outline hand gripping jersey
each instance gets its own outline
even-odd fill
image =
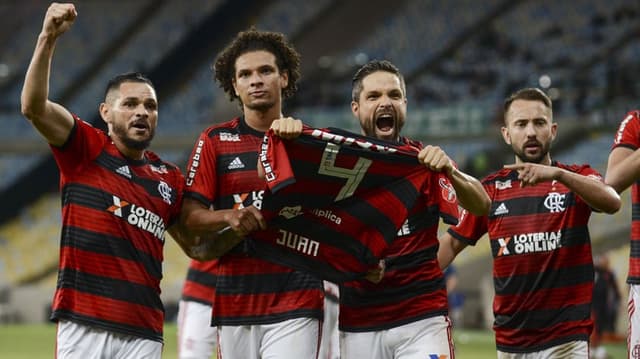
[[[632,214],[631,231],[630,249],[629,268],[628,272],[627,283],[632,284],[640,284],[640,186],[637,181],[631,185]],[[621,147],[625,147],[634,151],[640,148],[640,111],[633,111],[628,113],[620,125],[614,139],[613,148]]]
[[[214,262],[191,262],[183,292],[183,298],[213,305],[212,316],[212,325],[247,325],[275,323],[294,318],[310,317],[321,320],[323,304],[322,282],[311,275],[269,262],[254,255],[245,241]],[[202,132],[195,145],[187,167],[185,197],[193,198],[215,209],[237,209],[252,205],[260,209],[266,184],[257,174],[258,155],[264,134],[249,127],[243,119],[237,118],[231,121],[209,127]]]
[[[266,192],[263,201],[262,212],[270,222],[270,228],[253,236],[253,245],[262,257],[278,263],[309,272],[321,278],[338,283],[359,278],[375,265],[396,237],[398,231],[416,202],[425,192],[436,198],[441,198],[442,191],[455,204],[455,192],[444,175],[429,171],[417,159],[417,151],[409,146],[385,142],[335,129],[320,130],[306,127],[297,139],[289,141],[269,133],[265,137],[260,157],[271,192]]]
[[[60,258],[57,288],[53,299],[52,320],[66,319],[85,325],[162,342],[164,311],[159,294],[162,275],[163,248],[165,231],[178,217],[181,206],[184,179],[178,167],[160,160],[153,152],[146,151],[144,160],[136,161],[125,158],[105,134],[75,117],[75,124],[67,143],[62,147],[51,147],[61,175],[60,182],[62,198],[62,225]]]
[[[483,179],[482,184],[493,202],[489,215],[478,217],[464,211],[457,227],[451,227],[448,232],[458,239],[472,245],[484,234],[488,232],[493,258],[493,271],[495,294],[493,309],[495,317],[494,327],[497,347],[500,351],[519,353],[538,351],[575,340],[588,340],[592,328],[591,305],[594,275],[590,238],[587,224],[592,210],[581,198],[557,181],[544,182],[530,187],[520,187],[517,171],[503,169]],[[552,165],[586,176],[591,176],[602,181],[601,175],[587,165],[565,165],[555,162]]]

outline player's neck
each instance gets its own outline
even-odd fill
[[[549,154],[548,154],[538,162],[534,162],[541,165],[543,165],[549,166],[553,163]],[[522,164],[526,162],[516,155],[515,158],[515,163],[518,164]]]
[[[131,148],[127,146],[123,143],[117,139],[112,137],[111,139],[116,147],[123,156],[131,160],[137,160],[135,161],[143,160],[144,156],[145,150],[139,150]]]
[[[255,110],[244,107],[244,115],[247,125],[255,130],[262,132],[266,132],[270,127],[273,121],[277,119],[282,117],[281,106],[274,106],[265,111]]]

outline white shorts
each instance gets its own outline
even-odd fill
[[[589,358],[589,346],[587,341],[573,341],[555,346],[539,351],[527,353],[509,353],[498,351],[497,354],[497,359],[582,359]]]
[[[324,281],[325,298],[324,301],[324,318],[322,326],[322,333],[318,359],[339,359],[340,357],[338,324],[339,310],[339,305],[338,301],[339,295],[339,290],[338,286],[330,282]]]
[[[239,358],[286,359],[316,359],[318,352],[318,345],[320,338],[321,323],[316,319],[308,318],[298,318],[272,324],[237,326],[218,326],[219,344],[218,352],[220,358],[226,358],[230,359]]]
[[[439,358],[443,357],[454,358],[454,350],[451,332],[451,322],[447,316],[436,316],[385,330],[366,332],[340,332],[341,359],[369,358],[374,359],[421,359],[434,357]]]
[[[217,346],[217,328],[211,326],[211,313],[212,307],[195,301],[186,301],[180,300],[178,316],[177,320],[178,324],[178,359],[210,359],[214,353]]]
[[[627,343],[628,345],[628,355],[630,359],[635,359],[640,358],[640,289],[640,285],[634,284],[630,284],[628,303],[628,311],[629,323]]]
[[[160,342],[148,339],[107,331],[89,326],[65,320],[60,320],[57,325],[56,348],[56,359],[85,359],[118,358],[141,358],[150,359],[161,358],[163,346]]]

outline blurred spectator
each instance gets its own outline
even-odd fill
[[[446,283],[446,287],[448,295],[449,315],[452,321],[454,327],[458,327],[459,328],[463,326],[463,315],[464,295],[458,288],[458,276],[456,268],[452,263],[444,270],[444,274]]]
[[[621,295],[617,283],[615,273],[611,270],[608,255],[604,253],[595,258],[594,263],[594,282],[592,308],[595,326],[591,339],[591,344],[593,348],[594,358],[606,358],[606,352],[604,348],[601,344],[603,337],[612,335],[615,331],[617,315],[621,299]]]

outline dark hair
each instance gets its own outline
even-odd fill
[[[279,73],[288,73],[288,83],[287,87],[283,89],[282,94],[283,98],[287,98],[293,95],[297,89],[297,82],[300,77],[300,55],[288,41],[282,33],[275,32],[259,31],[254,28],[239,33],[236,37],[217,57],[214,64],[214,68],[215,78],[232,101],[238,97],[235,93],[233,86],[233,82],[235,78],[235,63],[238,57],[248,52],[257,51],[266,51],[274,55]]]
[[[542,102],[547,107],[552,111],[552,102],[550,98],[541,90],[537,88],[525,88],[519,90],[512,94],[504,101],[504,105],[503,107],[505,115],[508,111],[512,103],[516,100],[529,100]]]
[[[372,60],[358,69],[352,79],[352,100],[357,102],[362,91],[363,87],[363,79],[373,73],[380,71],[388,72],[397,76],[400,81],[403,93],[406,98],[406,87],[404,78],[400,71],[394,64],[387,60]]]
[[[104,95],[105,100],[111,91],[115,89],[119,89],[120,85],[125,82],[134,82],[145,83],[151,86],[155,90],[154,86],[150,79],[138,72],[126,72],[128,73],[123,73],[116,76],[109,80]]]

